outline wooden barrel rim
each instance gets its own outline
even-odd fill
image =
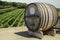
[[[29,30],[34,32],[34,31],[38,30],[40,23],[41,19],[39,22],[38,26],[35,30],[31,30],[28,26],[25,19],[26,17],[24,13],[24,17],[25,23],[28,29]],[[29,4],[26,8],[25,11],[26,14],[27,7],[30,5],[34,4],[37,8],[38,9],[37,5],[34,3]]]

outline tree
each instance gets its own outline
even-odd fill
[[[0,1],[0,5],[4,7],[4,6],[8,6],[20,8],[24,8],[28,5],[26,3],[14,2],[12,2]]]

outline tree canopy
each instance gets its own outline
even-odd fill
[[[23,3],[17,2],[10,2],[4,1],[0,1],[0,5],[5,6],[10,6],[20,8],[25,8],[27,5],[27,3]]]

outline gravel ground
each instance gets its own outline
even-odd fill
[[[13,28],[1,28],[0,31],[0,40],[40,40],[42,39],[35,38],[29,35],[28,36],[27,29],[26,27],[15,27]],[[53,38],[53,36],[44,35],[44,38],[43,36],[42,40],[60,40],[60,34],[56,34]]]

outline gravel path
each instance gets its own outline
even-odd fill
[[[25,27],[16,27],[12,28],[1,28],[0,31],[0,40],[41,40],[37,38],[35,38],[33,37],[28,35],[27,30],[27,28]],[[60,34],[55,34],[57,35],[53,37],[54,36],[43,35],[45,36],[41,39],[43,40],[60,40]]]

